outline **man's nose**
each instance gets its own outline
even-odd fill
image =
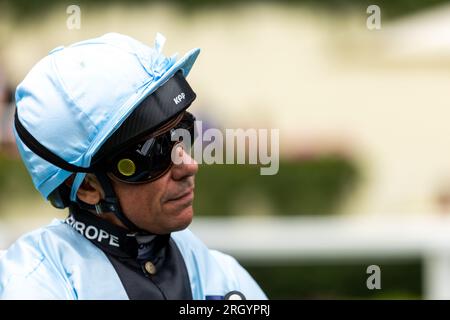
[[[175,152],[177,152],[180,160],[181,158],[181,163],[174,163],[172,170],[172,176],[174,180],[181,180],[186,177],[193,176],[197,173],[198,169],[198,163],[186,152],[181,144],[180,144],[174,148],[176,148]]]

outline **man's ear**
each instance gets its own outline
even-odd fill
[[[100,200],[104,198],[104,193],[102,188],[98,180],[95,176],[91,174],[87,174],[83,182],[80,186],[77,192],[77,195],[80,200],[90,205],[94,205],[100,202]]]

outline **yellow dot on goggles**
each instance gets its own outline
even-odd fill
[[[128,159],[124,158],[126,159],[121,159],[117,164],[118,171],[123,175],[125,176],[129,176],[133,175],[136,171],[136,166],[132,160],[130,159]]]

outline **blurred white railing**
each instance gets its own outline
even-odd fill
[[[423,216],[401,216],[397,215],[392,218],[386,216],[374,218],[347,216],[332,217],[260,218],[195,218],[190,228],[197,235],[211,248],[223,251],[241,259],[255,263],[276,264],[291,259],[296,263],[321,262],[325,263],[335,260],[368,258],[374,265],[378,259],[422,258],[424,262],[423,284],[425,299],[450,299],[450,217],[433,215]],[[24,223],[17,223],[18,228],[11,226],[0,226],[0,250],[5,248],[24,231]],[[30,225],[26,229],[37,227]],[[47,220],[40,225],[46,225]],[[383,278],[381,269],[381,283]]]
[[[376,265],[376,259],[421,257],[424,262],[423,285],[425,299],[450,299],[450,217],[442,216],[410,217],[397,215],[396,218],[337,217],[291,218],[250,218],[228,219],[196,219],[191,228],[208,246],[231,254],[238,258],[271,264],[296,258],[296,263],[307,263],[311,260],[327,262],[334,259],[368,258]]]

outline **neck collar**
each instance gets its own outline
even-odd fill
[[[86,238],[102,250],[115,256],[126,258],[134,258],[138,260],[152,260],[161,254],[162,249],[168,244],[170,238],[170,234],[164,235],[157,235],[146,232],[133,233],[121,227],[115,225],[94,215],[93,213],[71,206],[69,210],[70,214],[64,222],[69,225]]]

